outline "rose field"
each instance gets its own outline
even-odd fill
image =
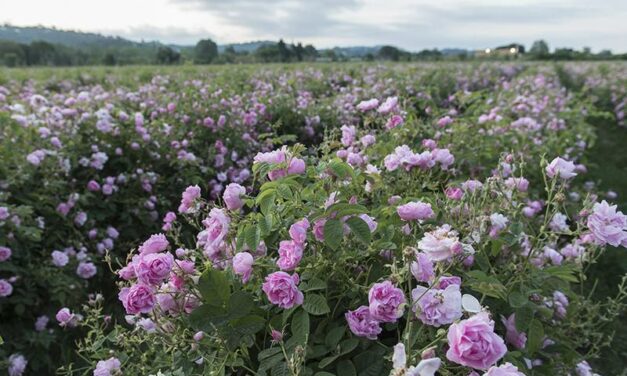
[[[0,69],[0,373],[11,375],[216,375],[409,376],[620,375],[627,365],[627,193],[627,63],[482,63],[322,63],[279,65]]]

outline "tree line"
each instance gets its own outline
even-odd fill
[[[534,42],[528,53],[505,56],[499,54],[478,56],[470,51],[446,56],[442,51],[435,49],[426,49],[419,52],[407,52],[391,45],[382,46],[376,51],[357,57],[348,56],[335,49],[319,51],[311,44],[293,43],[285,43],[282,39],[275,43],[263,43],[254,51],[236,51],[233,46],[229,46],[220,54],[216,43],[210,39],[202,39],[193,47],[174,47],[155,43],[145,44],[140,47],[135,46],[121,47],[106,47],[96,46],[79,48],[39,41],[35,41],[28,44],[0,40],[0,64],[11,67],[22,66],[62,66],[151,64],[172,65],[185,63],[202,64],[267,63],[277,62],[284,63],[311,61],[340,61],[355,60],[372,61],[376,60],[395,61],[437,61],[448,60],[459,61],[475,59],[492,59],[497,60],[510,59],[549,60],[594,60],[627,59],[627,54],[614,55],[608,49],[595,54],[588,48],[578,51],[568,48],[558,48],[551,52],[547,43],[542,40]]]

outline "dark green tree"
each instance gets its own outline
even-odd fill
[[[170,65],[178,63],[180,60],[180,53],[169,47],[162,46],[157,50],[156,60],[158,64]]]
[[[385,45],[387,46],[382,46],[378,52],[378,57],[382,59],[387,60],[397,61],[399,60],[401,55],[401,51],[397,48],[393,46]]]
[[[529,52],[530,55],[535,58],[542,59],[546,58],[548,57],[550,52],[548,44],[543,40],[538,40],[533,43],[533,44]]]
[[[218,48],[217,44],[210,39],[203,39],[198,42],[195,47],[194,52],[194,62],[197,64],[208,64],[215,60],[218,56]]]

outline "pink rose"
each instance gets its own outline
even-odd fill
[[[430,204],[418,201],[416,202],[410,202],[404,205],[397,207],[397,212],[402,220],[406,221],[415,220],[423,220],[431,218],[435,215]]]
[[[193,204],[196,199],[200,198],[201,192],[201,188],[197,185],[192,186],[188,186],[182,194],[182,199],[180,205],[178,209],[179,213],[192,213],[194,210]]]
[[[546,168],[547,175],[551,178],[558,176],[564,180],[570,179],[576,176],[577,174],[575,171],[576,167],[573,162],[565,160],[557,156]]]
[[[489,369],[483,376],[525,376],[524,373],[520,372],[517,367],[508,362],[498,367],[494,366]]]
[[[213,208],[210,212],[208,217],[202,222],[205,228],[202,232],[198,234],[198,245],[204,248],[204,254],[214,261],[218,255],[224,248],[226,244],[225,241],[229,230],[230,220],[223,209]]]
[[[419,252],[416,255],[416,260],[411,263],[410,268],[411,273],[415,277],[417,281],[422,282],[428,282],[432,280],[435,275],[433,263],[425,253]]]
[[[387,322],[394,322],[403,315],[404,311],[405,297],[402,290],[396,287],[389,281],[385,281],[380,283],[375,283],[371,288],[368,295],[369,301],[369,308],[371,316],[378,321]]]
[[[140,246],[138,250],[139,250],[140,254],[144,254],[157,253],[166,250],[169,245],[169,243],[166,238],[164,234],[154,234]]]
[[[71,312],[69,308],[61,308],[57,313],[55,317],[61,327],[66,327],[70,328],[75,327],[78,323],[79,317]]]
[[[0,262],[3,262],[7,260],[11,257],[12,253],[12,252],[11,248],[3,246],[0,246]]]
[[[309,221],[305,218],[295,223],[290,227],[289,232],[290,236],[292,240],[299,244],[304,244],[306,240],[307,235],[307,231],[310,225]]]
[[[373,340],[377,339],[378,334],[380,334],[382,330],[379,322],[372,317],[368,306],[362,306],[353,311],[349,311],[344,314],[352,333],[358,336],[367,338]]]
[[[443,325],[451,324],[462,317],[462,297],[459,285],[452,284],[443,289],[434,288],[430,289],[420,285],[412,290],[413,309],[416,315],[424,324],[436,327]]]
[[[122,288],[118,296],[128,314],[148,313],[152,311],[155,303],[155,298],[154,291],[152,287],[142,283],[138,283],[130,287],[126,287]]]
[[[277,265],[281,270],[288,271],[294,270],[297,267],[301,260],[303,255],[303,244],[300,244],[293,240],[285,240],[280,242],[279,249],[279,258],[277,262]]]
[[[243,207],[244,203],[240,196],[246,195],[246,189],[242,186],[236,183],[230,183],[226,188],[223,195],[223,199],[226,205],[229,210],[237,210]]]
[[[507,351],[503,339],[494,333],[494,323],[489,317],[488,312],[480,312],[469,318],[453,324],[449,327],[447,336],[449,345],[449,349],[446,354],[447,359],[453,362],[466,366],[482,370],[486,370],[504,356]]]
[[[249,280],[252,273],[252,266],[254,262],[253,257],[250,253],[246,252],[241,252],[236,254],[233,258],[233,269],[234,273],[242,277],[242,282],[245,283]]]
[[[515,314],[513,313],[507,318],[501,316],[501,320],[506,329],[506,333],[505,338],[507,342],[513,346],[518,349],[522,349],[526,346],[527,337],[525,333],[518,332],[515,325]]]
[[[442,226],[431,232],[425,233],[422,239],[418,243],[418,248],[426,253],[432,261],[442,261],[450,258],[457,253],[461,245],[458,238],[457,232],[453,231],[448,224]]]
[[[262,289],[266,294],[271,303],[277,305],[281,308],[286,309],[292,308],[293,306],[302,304],[304,300],[304,297],[301,291],[297,287],[299,281],[299,277],[296,273],[291,276],[285,272],[279,271],[267,276],[262,286]]]
[[[164,281],[168,276],[172,268],[174,261],[173,256],[169,253],[151,253],[149,254],[142,254],[134,263],[135,274],[140,282],[151,285],[157,285]]]

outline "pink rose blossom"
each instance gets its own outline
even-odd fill
[[[122,288],[118,296],[128,314],[148,313],[152,311],[156,301],[153,288],[150,286],[142,283],[138,283],[130,287],[126,287]]]
[[[513,346],[518,349],[524,349],[527,339],[527,335],[523,332],[518,332],[515,325],[515,314],[513,313],[507,318],[501,316],[501,321],[506,329],[506,334],[505,338],[507,342]]]
[[[303,303],[304,297],[301,291],[297,287],[299,281],[299,277],[296,273],[291,276],[285,272],[279,271],[271,274],[266,277],[265,281],[262,285],[262,289],[266,294],[270,302],[284,309],[288,309]]]
[[[180,205],[178,209],[179,213],[193,213],[195,210],[194,205],[194,201],[200,198],[201,192],[201,188],[197,185],[192,186],[188,186],[182,194],[182,199]]]
[[[237,210],[243,207],[244,203],[241,197],[246,194],[246,189],[242,186],[236,183],[230,183],[226,188],[223,195],[223,199],[226,205],[229,210]]]
[[[378,335],[380,334],[382,330],[378,321],[372,318],[370,311],[368,306],[361,306],[355,310],[346,312],[345,317],[352,333],[358,336],[367,338],[372,340],[376,340]]]
[[[546,172],[548,177],[552,178],[558,176],[564,180],[570,179],[576,176],[577,174],[575,171],[576,168],[574,163],[570,161],[565,160],[557,156],[546,168]]]
[[[449,348],[446,354],[447,359],[455,363],[481,370],[485,370],[493,365],[504,356],[507,351],[503,339],[494,333],[494,323],[489,317],[488,312],[480,312],[469,318],[450,325],[447,336]]]
[[[418,243],[418,248],[426,253],[432,261],[442,261],[450,258],[459,252],[460,245],[457,232],[451,229],[450,225],[446,224],[433,231],[425,233],[422,239]]]
[[[169,275],[173,265],[174,261],[172,254],[168,253],[149,253],[147,254],[141,254],[134,263],[135,274],[140,282],[150,285],[156,286],[165,280]]]
[[[241,276],[243,283],[247,283],[252,273],[252,267],[254,262],[253,257],[250,253],[246,252],[241,252],[236,254],[233,258],[233,270],[235,274]]]
[[[277,265],[281,270],[288,271],[294,270],[297,267],[301,260],[303,255],[303,244],[297,242],[293,240],[285,240],[280,242],[279,251],[279,258],[277,262]]]
[[[166,238],[164,234],[154,234],[139,247],[138,251],[142,254],[156,253],[161,252],[166,250],[169,245],[169,243]]]
[[[596,243],[602,245],[609,244],[615,247],[621,246],[627,248],[627,216],[617,210],[617,205],[610,205],[604,200],[600,203],[594,203],[592,214],[587,219],[587,225],[591,232]]]
[[[462,309],[461,300],[462,298],[459,285],[452,284],[443,289],[429,289],[423,286],[418,286],[412,290],[413,310],[417,316],[424,324],[438,327],[442,325],[450,324],[462,317]]]
[[[369,308],[371,316],[376,320],[383,322],[395,322],[403,315],[404,311],[405,297],[402,290],[396,287],[389,281],[385,281],[380,283],[375,283],[371,288],[369,292]]]
[[[429,219],[434,217],[434,213],[430,203],[424,203],[420,201],[415,202],[410,202],[404,205],[397,207],[397,212],[403,221],[418,220],[422,220]]]
[[[525,376],[524,373],[520,372],[517,367],[508,362],[498,367],[494,366],[489,369],[483,376]]]

